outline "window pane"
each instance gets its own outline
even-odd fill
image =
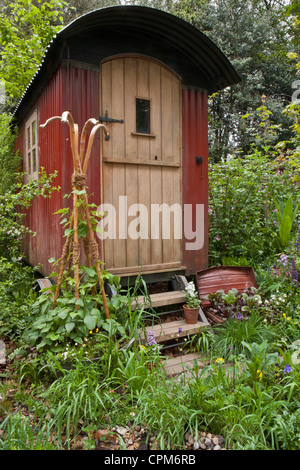
[[[32,145],[35,145],[36,141],[36,124],[35,120],[32,124]]]
[[[141,133],[150,134],[150,102],[149,100],[139,99],[137,97],[136,102],[136,131],[137,133]]]
[[[33,165],[33,172],[36,172],[37,168],[36,154],[36,150],[35,147],[32,151]]]
[[[32,174],[31,173],[31,154],[30,151],[27,155],[28,171],[28,175]]]
[[[30,130],[30,127],[28,127],[27,130],[27,151],[30,150],[31,146]]]

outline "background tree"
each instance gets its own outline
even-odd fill
[[[64,15],[64,22],[66,25],[69,21],[73,20],[82,15],[99,8],[103,8],[115,5],[120,5],[122,4],[121,0],[72,0],[68,2],[68,6],[65,10]]]
[[[261,98],[264,94],[267,98],[267,105],[272,113],[272,118],[275,125],[282,124],[273,143],[288,138],[290,123],[288,117],[282,115],[282,111],[290,101],[292,93],[292,84],[294,71],[288,56],[292,43],[291,24],[292,20],[284,4],[277,1],[245,0],[226,0],[204,1],[185,0],[175,2],[173,12],[191,22],[211,39],[224,53],[229,59],[241,77],[241,83],[210,96],[210,161],[218,161],[226,159],[227,155],[238,146],[242,152],[248,152],[253,141],[248,123],[241,117],[248,112],[252,113],[262,104]]]
[[[56,0],[47,1],[37,0],[34,2],[30,0],[18,0],[14,2],[1,1],[0,6],[0,79],[4,82],[6,91],[9,98],[9,104],[11,108],[21,96],[40,63],[46,48],[53,36],[63,26],[63,17],[64,9],[67,5],[64,1]]]

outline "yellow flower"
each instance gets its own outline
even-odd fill
[[[257,373],[259,380],[261,380],[263,373],[262,375],[262,371],[258,370],[257,369]]]
[[[92,334],[94,332],[90,331],[89,330],[89,334]]]
[[[217,363],[221,364],[225,362],[223,358],[218,358],[216,359],[216,363]]]

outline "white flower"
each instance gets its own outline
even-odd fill
[[[186,287],[185,289],[188,294],[192,296],[196,295],[195,294],[195,286],[193,281],[190,281]]]

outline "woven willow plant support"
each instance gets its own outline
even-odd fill
[[[92,266],[92,259],[94,259],[104,306],[106,318],[110,318],[105,291],[101,274],[98,245],[95,239],[88,206],[88,198],[85,190],[86,186],[86,172],[95,136],[98,129],[103,129],[107,139],[110,137],[105,126],[95,119],[92,118],[87,120],[82,130],[80,140],[80,148],[79,141],[78,124],[74,123],[73,117],[69,111],[65,111],[61,116],[54,116],[50,118],[43,124],[39,126],[44,128],[51,122],[58,119],[63,123],[69,124],[70,132],[70,139],[73,161],[74,171],[72,177],[73,201],[73,208],[70,221],[70,230],[63,248],[60,264],[56,289],[53,301],[53,309],[56,305],[56,302],[59,294],[66,262],[72,262],[74,268],[75,288],[75,296],[77,301],[79,298],[79,284],[80,286],[79,271],[80,247],[78,232],[78,219],[79,215],[84,219],[85,217],[88,227],[88,234],[83,240],[84,248],[87,260],[88,267]],[[86,143],[87,133],[92,126],[87,147],[86,149]],[[78,204],[83,197],[83,205]],[[77,213],[79,208],[80,214]]]

